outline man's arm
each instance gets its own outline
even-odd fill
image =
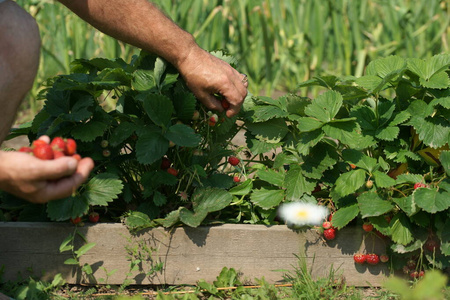
[[[208,108],[223,111],[220,103],[213,95],[217,93],[225,97],[230,104],[227,115],[231,116],[237,113],[247,93],[247,83],[243,83],[244,76],[234,69],[228,64],[210,54],[199,47],[190,33],[183,30],[168,18],[153,4],[146,0],[58,0],[87,22],[99,30],[112,37],[162,57],[175,66],[182,75],[191,90]]]

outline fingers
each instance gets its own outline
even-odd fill
[[[59,179],[52,181],[48,181],[46,186],[41,192],[40,198],[42,202],[46,202],[52,200],[60,199],[68,197],[73,194],[78,187],[87,180],[88,177],[94,166],[94,161],[90,158],[84,158],[77,164],[75,164],[76,168],[75,171],[70,174],[70,176],[63,177],[59,177]],[[72,166],[70,162],[67,162],[70,166],[65,170],[71,170]]]

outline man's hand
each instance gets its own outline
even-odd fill
[[[44,161],[22,152],[10,152],[0,151],[0,189],[7,192],[34,203],[44,203],[52,200],[61,199],[70,196],[88,177],[90,172],[94,166],[94,161],[90,158],[83,158],[79,163],[76,159],[69,157],[63,157],[53,160]]]
[[[177,67],[185,80],[188,87],[201,102],[207,107],[212,110],[223,111],[220,100],[213,95],[216,94],[223,96],[230,105],[226,112],[227,116],[231,117],[237,114],[247,94],[248,83],[245,79],[246,75],[240,73],[225,62],[217,58],[201,48],[197,47]]]

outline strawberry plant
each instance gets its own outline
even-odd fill
[[[298,201],[326,206],[331,212],[326,237],[334,239],[342,227],[370,223],[367,234],[386,243],[386,253],[375,253],[369,261],[378,263],[379,255],[389,254],[389,262],[400,270],[411,257],[418,263],[417,271],[432,268],[444,269],[450,266],[449,208],[450,204],[450,78],[450,55],[442,54],[424,60],[392,56],[376,60],[368,64],[365,75],[358,77],[320,76],[299,84],[299,90],[313,86],[324,90],[314,99],[296,94],[288,94],[277,98],[248,96],[239,116],[229,119],[223,114],[209,111],[198,102],[172,67],[159,58],[142,53],[130,62],[103,59],[77,60],[72,63],[72,73],[49,79],[46,88],[40,95],[45,101],[44,108],[31,123],[13,132],[11,136],[26,134],[32,140],[43,134],[75,139],[79,155],[92,157],[96,165],[90,180],[71,197],[40,206],[20,202],[3,193],[1,208],[17,215],[19,220],[66,220],[104,209],[102,220],[121,220],[132,229],[161,225],[168,227],[181,223],[192,227],[219,222],[278,224],[277,209],[283,203]],[[233,139],[240,130],[245,131],[245,144],[233,145]],[[234,65],[235,60],[220,53],[214,53]]]

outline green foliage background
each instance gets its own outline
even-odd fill
[[[367,63],[377,58],[392,55],[407,57],[426,58],[436,54],[449,51],[450,29],[450,4],[448,0],[363,0],[359,1],[343,0],[314,1],[310,0],[194,0],[190,1],[172,0],[155,0],[154,2],[181,27],[193,34],[200,46],[210,51],[220,49],[226,50],[239,61],[240,71],[249,75],[250,91],[254,94],[271,96],[275,90],[293,91],[298,83],[318,75],[348,75],[361,76]],[[29,100],[29,107],[36,112],[40,105],[34,100],[42,81],[57,74],[67,74],[70,70],[70,62],[78,58],[106,57],[110,59],[121,57],[127,62],[138,50],[108,37],[92,28],[56,1],[48,0],[17,0],[20,4],[36,18],[41,29],[42,47],[41,65],[36,83]]]

